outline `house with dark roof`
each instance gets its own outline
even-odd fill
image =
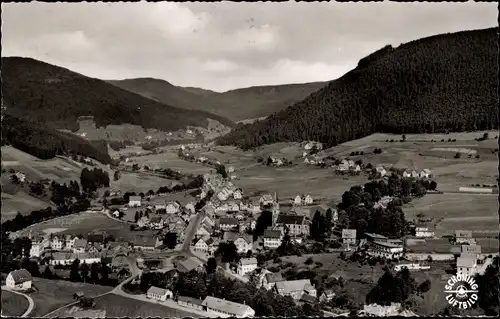
[[[191,257],[184,260],[177,262],[177,270],[181,272],[185,273],[189,272],[193,270],[197,270],[199,271],[203,270],[203,264],[198,258],[194,257]]]
[[[219,226],[221,230],[226,231],[234,230],[239,224],[239,222],[237,218],[225,217],[223,217],[219,219]]]
[[[104,234],[100,234],[96,233],[92,234],[88,234],[87,239],[88,243],[104,243],[105,238]]]
[[[203,300],[185,296],[179,296],[177,302],[179,305],[184,307],[193,309],[201,311],[205,311],[205,307],[203,305]]]
[[[263,276],[262,282],[262,286],[266,289],[268,290],[275,286],[276,283],[284,281],[283,277],[282,277],[281,273],[271,273],[269,272]]]
[[[20,270],[15,270],[10,272],[7,277],[6,280],[6,284],[7,288],[15,290],[23,290],[30,289],[32,286],[32,277],[30,273],[25,269],[18,269]]]
[[[225,232],[224,235],[223,239],[226,243],[230,242],[234,242],[237,248],[239,254],[240,253],[247,253],[249,249],[250,250],[253,250],[253,240],[252,235],[233,232]]]
[[[131,241],[132,246],[133,245],[134,249],[139,250],[151,251],[162,244],[162,242],[159,237],[145,236],[134,236],[132,240]]]
[[[311,283],[309,279],[302,279],[298,280],[285,281],[277,282],[274,286],[274,288],[279,295],[285,296],[289,295],[295,300],[300,300],[303,294],[308,294],[316,298],[317,291]]]
[[[279,230],[274,230],[266,229],[264,232],[263,238],[264,242],[264,247],[266,248],[275,249],[279,247],[281,245],[283,236],[282,232]]]
[[[72,249],[74,253],[81,253],[85,252],[88,243],[87,239],[78,239],[74,242],[73,247],[73,249]]]
[[[276,223],[276,228],[281,230],[284,234],[286,227],[289,231],[289,236],[310,236],[310,226],[308,221],[307,221],[305,216],[292,215],[288,214],[279,214]]]

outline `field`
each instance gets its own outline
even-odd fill
[[[81,283],[75,283],[67,281],[57,280],[50,280],[39,278],[33,278],[33,284],[38,291],[30,294],[35,304],[34,308],[29,317],[41,317],[67,304],[74,302],[73,298],[73,294],[79,291],[83,292],[85,296],[92,297],[105,293],[113,289],[110,287]]]
[[[130,231],[129,224],[114,220],[102,214],[96,213],[81,213],[79,214],[65,216],[50,220],[46,222],[37,224],[30,226],[22,231],[22,235],[27,235],[31,230],[35,233],[42,233],[50,230],[54,233],[59,233],[62,235],[68,234],[85,235],[93,231],[103,231],[115,237],[116,241],[128,241],[139,235],[150,236],[154,236],[155,232],[153,231]]]
[[[106,317],[115,317],[119,318],[124,317],[133,318],[140,317],[144,318],[151,317],[163,317],[161,318],[169,317],[173,318],[194,317],[199,317],[193,314],[185,312],[148,302],[144,302],[137,300],[112,294],[109,294],[95,299],[96,305],[96,309],[102,309],[106,310]]]
[[[120,179],[116,181],[114,180],[112,175],[110,175],[110,188],[114,189],[119,190],[123,193],[128,192],[134,192],[138,193],[143,192],[145,193],[149,190],[157,191],[159,187],[165,186],[169,186],[173,183],[177,183],[177,181],[164,178],[158,176],[154,176],[145,174],[138,172],[136,173],[120,171]]]
[[[404,210],[407,219],[411,220],[415,218],[417,213],[422,213],[427,217],[431,217],[438,221],[436,229],[436,235],[439,236],[454,234],[455,230],[491,231],[499,231],[500,229],[498,222],[498,197],[495,195],[457,194],[452,193],[448,194],[427,194],[423,198],[414,200],[405,207]]]
[[[16,294],[12,292],[2,290],[1,300],[1,304],[2,312],[3,316],[11,317],[18,317],[22,315],[27,310],[29,306],[29,302],[24,296]]]
[[[139,164],[139,166],[148,165],[151,169],[158,168],[164,169],[165,168],[169,168],[174,170],[178,170],[183,173],[200,174],[204,174],[210,172],[213,168],[204,166],[196,163],[189,162],[179,158],[177,154],[178,147],[164,147],[160,149],[166,150],[166,153],[146,155],[144,156],[131,157],[131,161],[127,165]]]
[[[1,213],[1,220],[2,224],[5,220],[13,219],[18,211],[24,216],[32,212],[30,211],[44,209],[52,205],[49,204],[39,199],[20,191],[12,195],[4,192],[2,192],[1,197],[2,202]]]

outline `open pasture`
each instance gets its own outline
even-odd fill
[[[436,235],[440,236],[453,234],[455,230],[463,229],[476,231],[485,230],[496,231],[500,230],[498,222],[498,197],[493,195],[459,194],[427,194],[422,198],[413,200],[403,208],[407,219],[411,220],[416,218],[417,213],[422,213],[427,217],[431,217],[438,221],[436,229]]]
[[[113,288],[111,287],[81,283],[77,283],[61,280],[51,280],[40,278],[33,278],[33,285],[37,291],[29,294],[35,304],[35,306],[29,317],[41,317],[67,304],[74,303],[73,294],[80,291],[84,293],[86,297],[94,297],[109,291]]]
[[[1,303],[2,315],[9,317],[19,317],[24,314],[24,312],[29,308],[29,303],[27,299],[23,296],[9,291],[2,290],[1,297]]]
[[[143,192],[145,193],[150,190],[157,191],[159,187],[165,186],[169,186],[173,183],[177,183],[177,180],[172,180],[158,176],[150,175],[139,172],[128,172],[120,171],[120,177],[116,182],[111,174],[110,176],[110,188],[114,189],[119,190],[123,193],[128,192],[134,192],[138,193]]]
[[[1,221],[2,223],[7,220],[12,219],[16,216],[18,212],[24,215],[29,215],[33,210],[37,210],[44,209],[50,206],[54,206],[35,197],[29,195],[21,191],[16,193],[13,195],[2,192],[1,197],[2,202],[1,209]]]
[[[158,168],[164,169],[169,168],[174,170],[178,170],[183,173],[200,174],[204,174],[210,172],[213,168],[204,166],[200,164],[186,161],[182,159],[177,156],[177,152],[170,148],[169,149],[171,150],[164,153],[158,154],[154,154],[142,156],[134,157],[132,159],[133,161],[128,163],[128,165],[138,164],[139,166],[148,165],[151,169]]]

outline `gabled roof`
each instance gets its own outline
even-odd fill
[[[261,199],[265,201],[273,201],[273,198],[271,194],[265,194],[261,196]]]
[[[148,289],[147,293],[151,293],[159,295],[166,295],[169,291],[169,290],[153,286],[152,286]]]
[[[129,202],[132,201],[141,201],[141,197],[139,196],[130,196],[129,198]]]
[[[347,239],[356,239],[356,229],[342,229],[342,238]]]
[[[281,238],[281,231],[277,230],[273,230],[267,229],[264,232],[264,238]]]
[[[252,235],[247,234],[243,234],[235,232],[225,232],[224,235],[224,241],[233,241],[233,242],[241,238],[247,242],[249,244],[251,244],[253,242],[252,237]]]
[[[294,292],[304,291],[313,288],[309,279],[304,279],[300,280],[282,281],[276,283],[276,287],[278,290],[282,290],[284,294],[288,294]]]
[[[223,217],[219,219],[219,224],[222,225],[238,225],[238,220],[235,218],[225,217]]]
[[[131,242],[134,246],[145,247],[143,246],[150,247],[154,247],[156,244],[156,239],[155,237],[145,236],[134,236],[131,241]]]
[[[280,214],[277,219],[277,224],[283,224],[288,225],[292,224],[297,225],[301,225],[303,224],[305,220],[305,216],[301,216],[284,214]]]
[[[230,301],[209,296],[207,296],[203,302],[202,305],[207,307],[213,309],[225,312],[236,316],[240,316],[240,317],[245,315],[247,311],[251,309],[248,305],[245,305]]]
[[[179,296],[177,300],[183,302],[197,305],[201,306],[203,304],[203,300],[198,299],[190,297],[184,296]]]
[[[17,284],[24,283],[24,282],[31,281],[32,279],[32,277],[30,273],[25,269],[18,269],[20,270],[15,270],[11,272],[10,273],[16,285]]]
[[[317,298],[306,293],[302,294],[302,295],[300,299],[301,302],[312,303],[313,303],[317,302]]]
[[[77,241],[76,239],[73,247],[78,249],[79,248],[84,248],[86,247],[88,242],[87,239],[77,239]]]
[[[191,257],[187,259],[179,262],[179,268],[178,266],[179,271],[184,272],[188,272],[198,267],[203,265],[203,263],[198,259],[194,257]]]
[[[274,283],[284,281],[284,280],[281,273],[267,273],[265,276],[266,279],[268,283]]]
[[[238,262],[242,265],[248,265],[257,264],[257,259],[254,257],[250,258],[244,258],[240,259],[240,262]]]

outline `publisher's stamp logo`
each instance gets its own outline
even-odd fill
[[[478,286],[475,281],[473,277],[469,276],[460,275],[456,275],[451,277],[448,281],[445,287],[446,299],[450,305],[458,307],[460,309],[471,309],[478,299]]]

